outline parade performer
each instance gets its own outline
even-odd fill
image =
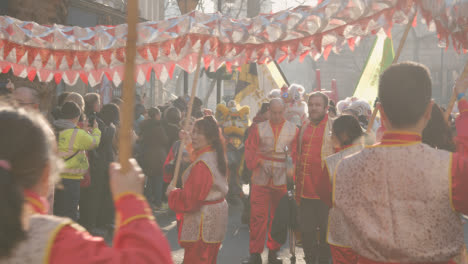
[[[207,116],[196,121],[194,127],[192,135],[192,145],[194,149],[192,156],[193,162],[186,170],[182,176],[182,188],[176,188],[171,184],[168,188],[169,207],[177,213],[183,213],[183,217],[179,226],[179,242],[184,249],[184,263],[197,264],[212,264],[216,263],[218,252],[227,230],[228,214],[228,206],[224,198],[228,192],[227,173],[227,164],[224,147],[218,125],[213,116]]]
[[[359,123],[354,117],[348,115],[344,115],[337,118],[334,122],[332,128],[332,137],[335,147],[340,151],[324,159],[326,163],[325,171],[326,169],[329,175],[333,175],[337,164],[345,157],[361,151],[364,147],[363,140],[364,133],[363,133]],[[334,264],[357,264],[357,257],[352,250],[345,243],[340,237],[347,233],[343,226],[339,225],[340,221],[329,223],[327,234],[327,241],[330,245],[332,258]],[[334,208],[331,208],[329,212],[329,218],[340,219],[341,215],[338,214]],[[318,192],[320,197],[323,187],[319,185]],[[332,176],[328,182],[324,182],[328,185],[331,185]],[[325,186],[326,191],[331,187]]]
[[[70,219],[47,215],[48,204],[46,199],[50,183],[54,183],[58,177],[60,159],[54,154],[56,146],[55,137],[47,122],[39,113],[2,106],[0,110],[0,123],[2,128],[0,135],[0,263],[151,263],[172,263],[169,245],[162,232],[157,225],[147,203],[142,195],[144,177],[136,162],[131,160],[132,167],[129,173],[122,175],[119,164],[112,164],[110,171],[111,184],[116,210],[118,214],[114,238],[113,247],[109,247],[102,238],[92,236],[80,226]]]
[[[304,87],[300,85],[296,84],[291,84],[287,90],[287,96],[283,94],[283,99],[286,103],[286,109],[285,116],[286,120],[294,123],[298,126],[301,126],[307,119],[307,111],[308,113],[307,105],[303,99],[303,95],[305,91]]]
[[[298,84],[293,84],[289,86],[290,87],[285,86],[280,89],[275,89],[271,91],[269,97],[272,98],[280,98],[284,101],[286,109],[285,112],[285,119],[296,124],[299,128],[307,119],[307,111],[308,113],[307,104],[303,100],[303,95],[305,90],[304,87]]]
[[[251,127],[246,144],[245,158],[248,169],[253,171],[251,182],[251,189],[250,244],[250,258],[242,263],[251,264],[262,264],[261,254],[264,248],[265,238],[268,230],[268,239],[267,246],[269,250],[268,259],[269,263],[275,264],[283,262],[276,256],[281,245],[272,239],[270,234],[271,226],[271,220],[268,226],[268,212],[270,212],[270,217],[272,220],[279,200],[286,194],[286,186],[287,180],[286,176],[285,151],[286,146],[291,151],[290,155],[295,159],[297,142],[297,128],[295,124],[284,119],[285,105],[281,99],[276,98],[271,100],[270,105],[270,120],[259,123]]]
[[[298,164],[296,172],[296,200],[299,204],[299,221],[305,259],[307,264],[314,263],[317,257],[320,264],[327,263],[330,257],[329,247],[326,241],[326,234],[328,218],[328,206],[320,200],[317,191],[318,179],[321,177],[324,166],[324,159],[328,156],[334,153],[334,150],[331,137],[331,121],[328,116],[327,112],[328,106],[328,97],[321,92],[315,92],[309,95],[308,103],[309,121],[303,125],[299,134],[299,143]],[[317,230],[319,230],[319,239],[317,239]]]
[[[370,264],[383,263],[456,263],[466,252],[463,239],[463,225],[459,214],[468,214],[468,176],[468,160],[461,155],[433,148],[421,142],[421,134],[431,116],[432,106],[431,98],[432,86],[429,70],[423,65],[411,62],[406,62],[390,66],[381,76],[379,86],[380,110],[384,124],[387,129],[380,144],[367,148],[356,154],[343,159],[338,165],[333,176],[333,185],[324,193],[319,195],[331,205],[342,218],[330,217],[330,226],[340,225],[347,231],[339,237],[357,254],[358,263]],[[329,182],[329,174],[325,172],[321,182],[325,181]]]
[[[455,87],[460,87],[456,91],[458,103],[458,107],[460,114],[456,119],[455,123],[456,125],[457,135],[456,137],[457,151],[462,154],[466,157],[468,157],[468,102],[465,96],[465,92],[468,87],[468,83],[462,84]],[[468,82],[468,81],[464,80],[462,81]]]
[[[227,148],[226,146],[229,172],[229,192],[226,198],[230,204],[237,204],[241,203],[243,195],[240,179],[239,170],[243,160],[244,146],[243,140],[245,132],[249,126],[249,121],[248,116],[250,112],[250,108],[247,106],[239,107],[235,101],[229,101],[227,105],[219,104],[216,109],[216,118],[223,130],[223,134],[227,141]]]

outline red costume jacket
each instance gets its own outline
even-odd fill
[[[328,121],[328,115],[317,125],[310,123],[304,125],[302,135],[301,150],[296,173],[297,176],[296,181],[296,199],[298,202],[301,198],[312,199],[319,199],[317,192],[318,179],[322,177],[323,166],[322,165],[323,160],[322,153],[322,149],[325,142],[326,133],[330,133],[327,128]]]
[[[115,206],[117,214],[117,221],[113,243],[113,247],[109,247],[101,237],[94,237],[81,227],[76,224],[62,226],[53,234],[55,237],[53,244],[49,246],[48,259],[48,263],[65,263],[69,264],[80,263],[110,263],[114,264],[119,263],[172,263],[171,252],[169,245],[163,233],[159,228],[146,201],[142,196],[130,193],[126,193],[117,198],[115,202]],[[46,214],[48,210],[48,206],[47,201],[31,191],[25,191],[26,201],[31,205],[35,213],[42,214]]]
[[[468,102],[467,100],[463,98],[458,102],[458,106],[460,113],[456,120],[456,124],[457,136],[455,140],[457,145],[457,152],[460,153],[466,157],[468,156]]]
[[[261,164],[262,160],[267,158],[259,154],[259,147],[261,143],[260,135],[258,129],[258,124],[252,125],[249,131],[249,136],[245,144],[245,159],[246,165],[249,170],[254,171]],[[275,139],[275,146],[285,122],[285,120],[279,124],[270,123]],[[297,147],[297,129],[296,131],[296,138],[292,141],[290,150],[291,152],[290,154],[295,164],[296,159]],[[281,186],[274,186],[272,179],[267,186],[275,188],[285,188],[285,185]]]

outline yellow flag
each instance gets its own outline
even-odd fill
[[[377,36],[368,58],[365,66],[358,83],[353,96],[364,100],[368,102],[372,106],[378,94],[378,87],[380,74],[388,67],[392,64],[394,56],[393,42],[391,38],[387,37],[385,33],[380,32]]]

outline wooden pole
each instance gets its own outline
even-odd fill
[[[397,63],[402,52],[403,48],[408,36],[410,30],[412,26],[413,22],[417,15],[417,10],[415,10],[415,12],[412,17],[408,22],[401,40],[400,41],[397,51],[395,54],[394,59],[392,63],[393,64]],[[370,120],[369,121],[366,133],[370,133],[374,124],[376,116],[377,116],[378,112],[378,107],[374,107],[372,115]]]
[[[455,104],[457,97],[455,90],[453,90],[451,98],[447,108],[444,114],[445,119],[448,123],[449,119],[449,118]],[[468,76],[468,60],[465,65],[464,69],[462,73],[459,77],[457,81],[457,82],[461,80],[462,80]]]
[[[128,30],[126,46],[126,56],[122,96],[123,102],[120,113],[121,113],[121,122],[119,134],[119,161],[122,167],[122,172],[125,173],[129,171],[130,167],[129,159],[132,157],[132,143],[134,111],[134,103],[135,96],[134,92],[135,80],[134,76],[135,72],[135,60],[136,52],[137,30],[138,8],[138,0],[127,0],[127,20]]]
[[[413,22],[417,15],[417,10],[415,10],[415,12],[411,19],[408,22],[401,40],[400,41],[397,51],[394,58],[393,63],[394,64],[398,61],[403,49],[405,43],[408,36],[410,30],[412,26]]]
[[[193,82],[192,87],[190,101],[189,101],[187,113],[184,125],[184,130],[187,131],[190,121],[193,107],[193,103],[194,101],[197,88],[201,65],[201,59],[203,51],[203,44],[200,40],[200,49],[198,54],[197,65]],[[179,147],[176,160],[176,164],[174,172],[174,176],[172,181],[171,184],[174,188],[177,184],[179,179],[179,174],[181,163],[183,149],[185,145],[186,139],[186,137],[184,137]]]

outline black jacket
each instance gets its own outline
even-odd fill
[[[162,171],[163,165],[167,155],[168,141],[168,137],[164,128],[161,121],[157,120],[150,119],[142,121],[140,128],[139,141],[140,148],[141,154],[140,158],[144,170],[147,175],[156,173],[162,175]]]
[[[271,236],[277,243],[283,244],[286,242],[288,235],[288,228],[296,229],[297,225],[296,215],[297,213],[297,206],[295,201],[292,197],[291,200],[286,193],[281,199],[276,209],[274,218],[272,222],[271,232]]]

